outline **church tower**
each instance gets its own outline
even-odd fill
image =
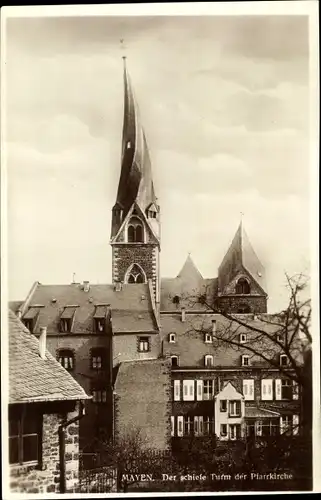
[[[241,221],[230,246],[218,269],[218,288],[216,304],[220,309],[230,313],[249,313],[258,314],[267,312],[267,296],[265,274],[265,269],[256,254],[243,227],[243,222]]]
[[[116,202],[112,210],[111,238],[110,242],[112,247],[112,275],[113,283],[127,283],[131,284],[151,282],[153,288],[155,301],[159,304],[159,289],[160,285],[159,268],[160,238],[160,210],[155,193],[152,175],[151,162],[144,130],[141,124],[138,109],[126,65],[126,60],[124,57],[124,113],[121,158],[121,169]]]

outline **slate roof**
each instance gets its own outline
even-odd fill
[[[237,272],[242,270],[244,268],[266,294],[266,286],[265,271],[264,267],[258,258],[251,244],[243,226],[242,222],[241,222],[233,239],[232,242],[219,267],[219,285],[220,291],[223,291],[225,286],[230,282]]]
[[[56,285],[43,285],[38,283],[31,295],[28,306],[22,317],[28,314],[28,310],[36,307],[38,315],[34,333],[40,333],[40,326],[47,326],[47,334],[57,334],[59,330],[59,320],[67,306],[78,306],[75,308],[67,307],[75,312],[73,319],[72,333],[93,333],[93,320],[97,307],[110,304],[113,332],[141,331],[152,332],[157,330],[157,325],[151,302],[149,284],[123,284],[121,291],[115,291],[114,285],[91,284],[89,291],[85,292],[82,284]]]
[[[185,279],[185,275],[181,276],[179,275],[175,278],[165,278],[161,279],[160,308],[161,311],[172,311],[174,312],[181,309],[181,307],[192,310],[207,310],[208,308],[198,300],[200,296],[205,295],[207,304],[212,304],[214,296],[216,295],[217,289],[217,278],[209,279],[201,278],[197,280],[196,279],[189,281]],[[180,298],[179,303],[175,303],[173,300],[176,295]]]
[[[222,342],[218,342],[214,339],[212,343],[205,343],[205,333],[210,333],[212,328],[212,320],[216,321],[217,335],[227,332],[234,335],[234,339],[239,342],[238,334],[247,333],[247,344],[263,353],[270,359],[272,358],[279,361],[280,348],[276,346],[273,342],[265,337],[258,341],[256,333],[241,325],[236,322],[231,323],[228,319],[218,314],[199,313],[193,314],[186,313],[186,321],[182,322],[180,313],[162,313],[161,318],[164,354],[179,356],[179,368],[205,368],[204,355],[214,355],[214,368],[237,368],[248,369],[241,366],[241,358],[242,354],[250,356],[250,369],[261,367],[270,367],[269,363],[265,361],[258,355],[252,354],[245,345],[232,346]],[[249,325],[262,329],[271,334],[275,333],[280,328],[268,322],[269,315],[261,315],[263,322],[258,316],[254,319],[252,315],[237,316]],[[302,349],[297,345],[293,345],[293,354],[298,360],[302,359]],[[176,333],[176,343],[169,343],[169,333]]]
[[[280,413],[274,411],[268,410],[264,408],[256,407],[245,406],[245,418],[276,418],[280,416]]]
[[[56,360],[47,350],[46,352],[46,358],[42,359],[39,354],[39,342],[35,336],[30,333],[12,311],[9,310],[9,403],[18,403],[67,400],[81,400],[90,398],[81,387],[74,379]]]
[[[11,310],[15,313],[17,313],[17,312],[22,305],[23,303],[23,301],[10,301],[9,304],[9,309]]]

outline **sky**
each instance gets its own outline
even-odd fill
[[[9,299],[24,299],[35,280],[45,283],[70,283],[75,272],[76,281],[88,280],[93,283],[111,283],[110,221],[119,179],[123,104],[122,54],[126,54],[128,67],[150,150],[155,187],[161,209],[162,232],[161,251],[161,275],[166,278],[178,274],[189,252],[204,277],[214,277],[243,215],[244,227],[257,254],[266,268],[270,311],[274,312],[286,305],[287,292],[284,286],[284,273],[308,272],[310,249],[309,137],[309,66],[308,21],[306,16],[156,16],[24,18],[7,19],[6,27],[6,159],[8,179],[8,259]],[[125,48],[121,50],[120,39],[124,39]]]

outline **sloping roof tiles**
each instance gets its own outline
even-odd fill
[[[41,358],[39,352],[39,342],[35,336],[30,333],[12,311],[9,310],[9,403],[19,403],[49,401],[68,400],[75,400],[88,399],[89,397],[74,379],[54,358],[47,350],[45,359]]]

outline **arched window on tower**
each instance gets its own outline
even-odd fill
[[[250,285],[248,281],[244,278],[240,278],[237,282],[235,290],[236,295],[237,294],[250,294]]]
[[[134,264],[127,273],[126,280],[126,282],[130,284],[137,283],[144,283],[146,282],[146,278],[142,269],[136,264]]]
[[[132,217],[129,222],[128,225],[128,233],[127,231],[128,238],[128,242],[134,243],[132,242],[140,243],[144,242],[144,236],[143,227],[142,223],[139,218],[135,217]]]

